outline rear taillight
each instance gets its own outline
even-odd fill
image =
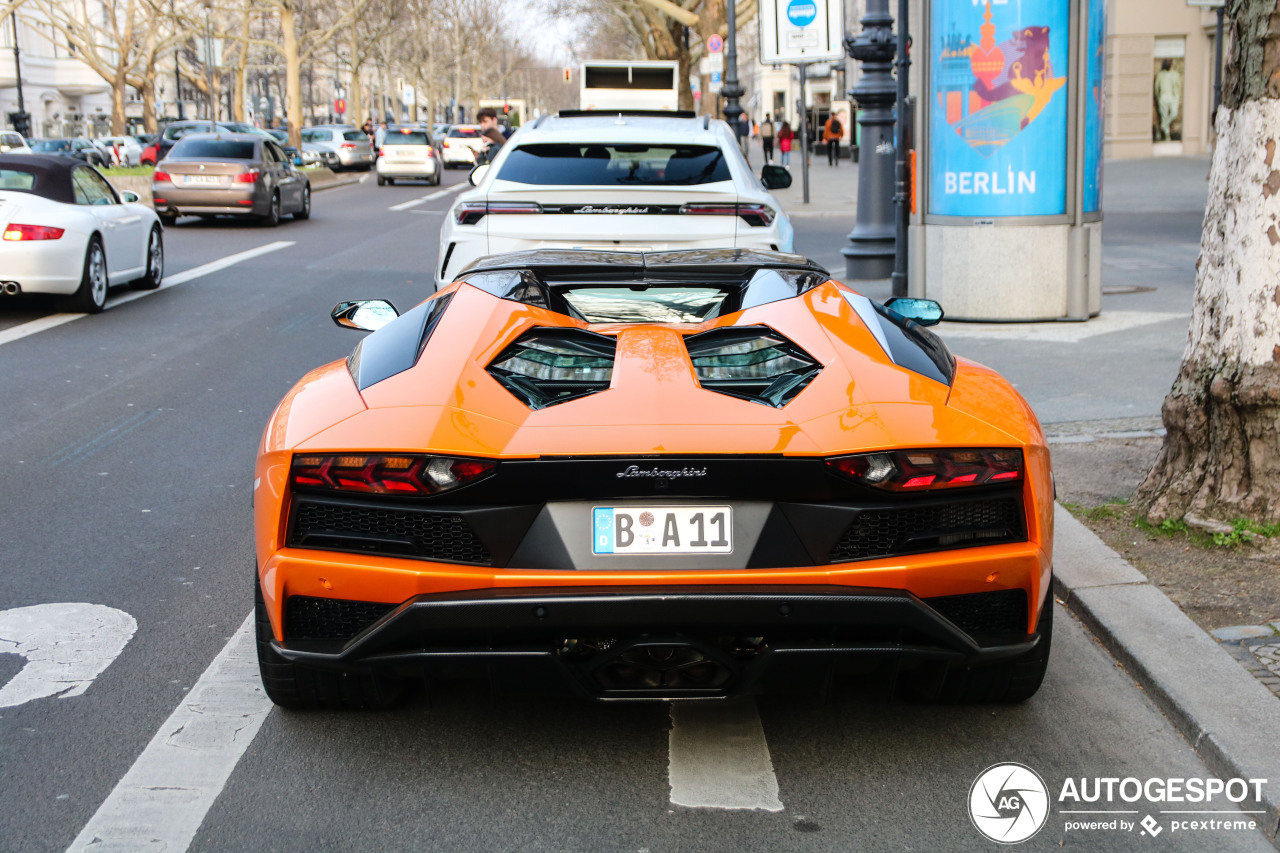
[[[423,455],[337,454],[307,454],[294,457],[290,474],[290,486],[294,489],[413,496],[426,496],[458,488],[488,476],[496,470],[498,462],[489,460]]]
[[[694,215],[718,215],[739,216],[750,225],[757,226],[769,225],[776,216],[775,211],[766,205],[760,204],[712,203],[686,203],[680,207],[680,213]]]
[[[261,175],[260,171],[256,169],[252,169],[242,173],[236,174],[233,178],[233,183],[255,183]]]
[[[488,214],[539,214],[543,212],[540,204],[529,202],[465,202],[458,205],[454,212],[457,223],[465,225],[476,224]]]
[[[377,156],[380,157],[384,157],[385,155],[385,151],[383,147],[379,147],[377,151]]]
[[[859,454],[825,460],[827,466],[834,471],[869,486],[892,491],[914,491],[985,485],[1014,484],[1023,479],[1023,455],[1020,449],[991,448],[986,449],[901,450]]]
[[[166,172],[157,168],[153,173],[153,181],[171,181],[172,179],[170,175]]]
[[[19,224],[9,224],[3,234],[3,240],[10,241],[56,240],[61,238],[65,232],[65,229],[47,226]]]
[[[447,139],[443,140],[442,140],[441,144],[443,148],[447,148],[451,147]]]
[[[429,146],[428,145],[425,152],[426,156],[431,157],[434,153],[431,147]]]
[[[346,150],[354,150],[357,146],[353,143],[346,142],[341,144],[341,149]]]

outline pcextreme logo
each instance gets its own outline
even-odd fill
[[[968,806],[971,820],[980,833],[989,839],[1004,844],[1016,844],[1031,838],[1045,825],[1049,812],[1049,799],[1048,790],[1043,780],[1035,771],[1024,765],[1015,763],[1001,763],[989,767],[978,776],[970,788]]]

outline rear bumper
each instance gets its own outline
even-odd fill
[[[391,160],[384,157],[378,159],[376,167],[377,173],[386,177],[399,178],[432,177],[436,174],[437,168],[435,160],[431,159],[424,162],[401,161]]]
[[[660,590],[651,587],[539,588],[470,591],[417,596],[394,608],[351,639],[271,640],[276,651],[290,661],[346,671],[378,670],[411,675],[462,670],[481,673],[505,687],[571,693],[599,700],[709,698],[818,686],[834,673],[866,671],[887,665],[895,669],[931,668],[940,674],[952,667],[994,662],[1031,651],[1040,641],[1039,633],[968,634],[942,613],[972,613],[972,602],[961,608],[925,601],[904,590],[815,585],[784,586],[688,587]]]
[[[154,206],[157,212],[166,212],[176,215],[264,215],[269,211],[270,195],[261,193],[256,185],[248,184],[230,187],[207,189],[189,189],[166,183],[153,185]]]

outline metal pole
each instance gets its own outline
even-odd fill
[[[177,107],[177,116],[178,120],[185,120],[185,114],[181,91],[180,52],[179,48],[175,46],[174,58],[175,68],[175,99]],[[176,18],[175,7],[175,0],[171,0],[170,5],[171,13],[171,17]]]
[[[849,93],[859,106],[860,143],[859,176],[856,225],[848,236],[850,243],[841,250],[846,260],[846,276],[851,279],[873,280],[890,278],[895,268],[895,243],[896,227],[893,205],[895,176],[894,111],[897,89],[892,73],[896,47],[887,0],[867,0],[866,13],[861,20],[863,30],[857,37],[845,36],[845,49],[849,56],[862,63],[859,81]]]
[[[896,67],[897,71],[896,122],[895,146],[896,156],[896,187],[894,197],[896,210],[894,269],[891,277],[893,297],[906,297],[908,292],[908,231],[910,212],[909,206],[908,145],[911,129],[908,125],[911,117],[908,107],[910,58],[908,49],[909,35],[908,19],[909,9],[909,0],[899,0],[898,5]]]
[[[808,115],[806,89],[807,73],[807,63],[799,63],[799,108],[800,152],[802,173],[803,201],[804,205],[810,203],[809,158],[807,136]]]
[[[738,99],[745,94],[745,88],[739,84],[737,77],[736,26],[736,0],[726,0],[727,24],[727,33],[725,42],[725,77],[721,92],[725,99],[723,114],[733,130],[737,142],[741,147],[740,122],[743,111]]]
[[[13,48],[15,72],[17,83],[18,114],[25,114],[25,110],[20,62],[19,33],[18,28],[17,11],[15,7],[11,14],[11,18],[13,31]],[[1221,15],[1218,20],[1221,21]],[[27,129],[29,134],[30,128]]]

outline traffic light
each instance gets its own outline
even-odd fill
[[[567,83],[571,82],[571,70],[568,66],[563,69],[564,78],[564,82]]]
[[[510,115],[510,105],[504,102],[503,109],[503,115]]]
[[[31,117],[29,113],[20,111],[8,113],[8,117],[13,129],[25,138],[30,137],[31,133]]]

